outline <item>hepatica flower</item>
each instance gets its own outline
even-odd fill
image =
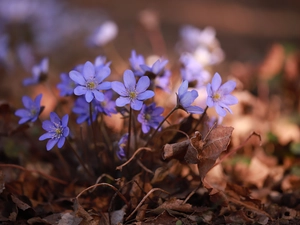
[[[58,148],[60,148],[64,145],[66,137],[69,135],[69,129],[67,125],[68,123],[68,117],[67,113],[61,120],[55,112],[51,112],[50,115],[50,120],[51,121],[47,120],[42,123],[42,128],[48,132],[44,134],[38,139],[41,141],[46,139],[50,139],[47,143],[46,148],[49,152],[57,143]]]
[[[125,159],[126,158],[125,149],[127,145],[128,139],[128,133],[125,133],[121,138],[118,143],[118,148],[119,148],[116,153],[117,157],[121,160]]]
[[[191,105],[198,96],[198,92],[196,90],[188,91],[188,82],[186,79],[181,85],[179,88],[177,96],[177,103],[178,107],[184,110],[189,113],[197,114],[201,114],[205,111],[200,107]]]
[[[113,94],[114,93],[110,90],[109,90],[104,93],[104,100],[102,102],[98,102],[98,104],[96,106],[98,112],[101,113],[102,113],[108,116],[111,116],[111,114],[115,114],[117,113],[116,108],[116,104],[114,100],[112,100]]]
[[[121,107],[126,106],[124,105],[130,104],[131,108],[135,110],[140,110],[142,107],[144,99],[145,100],[150,98],[154,96],[154,92],[146,89],[150,86],[150,81],[149,77],[145,76],[140,77],[140,78],[137,83],[134,75],[132,71],[130,70],[126,70],[123,75],[123,78],[124,84],[118,81],[113,81],[111,84],[111,88],[121,96],[116,100],[116,106]]]
[[[144,104],[138,116],[138,120],[142,125],[142,131],[143,133],[147,133],[149,132],[151,127],[155,129],[158,127],[158,126],[162,121],[164,117],[160,115],[163,113],[164,109],[161,107],[156,107],[156,105],[157,104],[153,103],[148,106],[147,106]]]
[[[89,61],[84,64],[84,65],[81,73],[75,70],[72,70],[69,74],[70,78],[79,85],[74,89],[74,94],[79,96],[81,95],[85,95],[85,98],[88,103],[92,101],[95,97],[98,101],[103,101],[104,99],[104,94],[100,91],[103,90],[107,90],[111,88],[111,84],[107,81],[102,81],[110,75],[110,69],[106,66],[96,70],[94,65],[90,62]]]
[[[78,114],[78,117],[76,121],[79,125],[80,124],[84,122],[87,121],[89,125],[91,124],[90,117],[90,108],[89,104],[85,99],[83,96],[80,97],[76,99],[75,104],[72,110],[74,113]],[[97,117],[98,112],[97,108],[98,103],[94,98],[91,102],[92,106],[92,121],[95,121]]]
[[[76,83],[69,77],[67,73],[61,73],[60,76],[61,81],[57,86],[57,87],[60,91],[60,96],[69,96],[73,94],[74,90],[75,86],[76,88]]]
[[[231,109],[228,107],[231,105],[237,104],[238,103],[238,99],[230,94],[235,88],[236,86],[236,82],[232,81],[228,81],[222,85],[221,86],[222,81],[221,76],[217,73],[216,72],[213,78],[212,77],[212,82],[208,84],[207,85],[206,87],[208,96],[207,99],[207,106],[210,107],[215,107],[216,111],[218,115],[224,117],[226,114],[226,110],[232,113]]]
[[[136,76],[140,76],[144,75],[144,71],[141,69],[140,65],[141,65],[145,64],[145,60],[143,56],[141,55],[137,55],[135,50],[132,50],[131,55],[131,57],[129,59],[130,65],[133,72]]]
[[[33,100],[27,96],[23,96],[22,100],[23,104],[25,107],[25,109],[18,109],[15,113],[15,115],[21,117],[20,121],[19,119],[19,124],[22,124],[29,121],[34,122],[36,121],[40,113],[41,109],[40,102],[41,102],[42,94],[40,94]]]
[[[40,63],[40,64],[33,66],[32,71],[32,77],[24,79],[23,81],[23,85],[26,86],[37,84],[47,79],[49,64],[49,60],[48,58],[44,58]]]
[[[146,72],[151,73],[155,76],[159,76],[163,75],[165,67],[168,62],[168,60],[162,60],[158,59],[150,68],[149,66],[142,64],[144,65],[140,65],[141,69],[146,73]]]
[[[116,23],[112,21],[106,21],[102,24],[97,28],[96,28],[94,32],[89,39],[89,43],[95,46],[103,46],[110,42],[111,41],[117,36],[118,32],[118,27]]]

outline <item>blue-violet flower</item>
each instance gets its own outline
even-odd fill
[[[37,84],[41,82],[46,80],[47,79],[49,64],[49,60],[48,58],[44,58],[40,63],[40,64],[33,66],[32,71],[32,77],[28,78],[25,78],[23,81],[23,85],[26,86]]]
[[[126,158],[125,149],[127,145],[128,139],[128,135],[129,137],[128,133],[125,133],[121,138],[118,143],[118,149],[116,153],[117,156],[120,160],[124,160]]]
[[[69,116],[66,114],[61,120],[55,112],[51,112],[50,115],[50,120],[51,121],[47,120],[42,123],[42,128],[48,132],[40,136],[39,140],[41,141],[46,139],[50,139],[47,143],[46,148],[49,152],[57,143],[58,148],[60,148],[64,145],[66,137],[69,135],[69,130],[68,125],[67,127]]]
[[[58,85],[57,83],[57,87],[60,91],[60,96],[68,96],[72,95],[76,86],[76,82],[75,82],[69,77],[67,73],[61,73],[60,76],[61,81]]]
[[[198,96],[198,92],[196,90],[188,91],[188,82],[186,79],[181,85],[179,88],[177,96],[177,105],[182,109],[189,113],[197,114],[201,114],[205,111],[200,107],[196,106],[191,106],[191,105]]]
[[[139,110],[141,109],[143,104],[143,100],[149,99],[150,98],[154,96],[154,92],[146,89],[150,86],[150,80],[148,76],[141,76],[137,83],[134,75],[132,71],[130,70],[126,70],[123,75],[123,78],[124,84],[118,81],[113,81],[111,84],[112,89],[120,95],[120,96],[116,101],[116,106],[120,107],[125,106],[125,105],[130,103],[131,108],[135,110]]]
[[[83,96],[80,96],[80,97],[76,99],[75,104],[72,110],[74,113],[78,114],[78,117],[76,121],[78,125],[79,124],[80,124],[86,121],[87,121],[89,125],[91,124],[90,115],[90,107],[89,105]],[[97,108],[99,103],[94,99],[93,99],[90,104],[92,104],[92,121],[95,121],[97,117],[98,112]]]
[[[95,98],[99,101],[103,101],[104,99],[104,94],[100,91],[103,90],[107,90],[111,88],[111,83],[107,81],[102,81],[109,76],[111,71],[110,70],[107,66],[105,66],[98,70],[96,70],[94,65],[90,62],[89,61],[84,64],[84,65],[82,73],[79,72],[75,70],[72,70],[69,74],[70,78],[79,85],[74,89],[74,94],[79,96],[81,95],[85,95],[86,102],[90,102]]]
[[[114,93],[110,90],[109,90],[104,93],[104,100],[102,102],[98,102],[98,104],[96,106],[98,112],[101,113],[102,113],[108,116],[111,116],[111,114],[115,114],[117,113],[116,108],[116,104],[114,100],[112,100],[113,94]]]
[[[34,122],[36,121],[40,113],[41,109],[40,102],[41,102],[42,94],[40,94],[33,100],[27,96],[23,96],[22,99],[23,104],[25,107],[25,109],[18,109],[15,113],[15,115],[21,117],[20,121],[19,119],[19,124],[22,124],[29,121]]]
[[[207,99],[207,106],[210,107],[215,107],[216,111],[218,115],[224,117],[226,114],[226,110],[232,113],[231,109],[228,107],[231,105],[237,104],[238,103],[238,99],[234,96],[230,94],[235,88],[236,86],[236,82],[234,81],[228,81],[222,85],[221,86],[222,81],[221,76],[217,73],[216,72],[212,79],[212,82],[208,84],[207,85],[206,87],[208,96]]]
[[[157,128],[160,123],[164,118],[164,117],[160,115],[163,113],[164,109],[161,107],[156,107],[156,105],[155,103],[151,103],[148,107],[144,104],[139,114],[137,120],[141,123],[142,127],[142,131],[143,133],[147,133],[149,132],[151,127],[155,129]]]
[[[133,72],[136,76],[142,76],[144,75],[144,71],[141,69],[140,65],[141,65],[145,64],[145,60],[143,56],[141,55],[137,55],[135,50],[132,50],[131,53],[131,57],[129,59],[130,65]]]

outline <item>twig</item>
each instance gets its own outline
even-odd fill
[[[118,194],[121,199],[122,197],[122,200],[126,203],[127,207],[129,207],[129,203],[123,194],[121,194],[117,188],[110,184],[106,183],[98,183],[100,184],[95,184],[83,190],[76,196],[76,200],[78,201],[78,198],[85,192],[91,189],[94,189],[95,187],[102,186],[107,186],[111,188]]]
[[[149,196],[151,194],[155,191],[160,191],[169,195],[170,195],[170,193],[162,189],[158,188],[154,188],[152,189],[148,192],[137,206],[132,212],[126,219],[126,221],[139,209],[144,202]]]
[[[99,176],[95,183],[95,184],[99,183],[102,179],[103,178],[105,177],[111,179],[111,180],[115,180],[113,177],[108,174],[101,174],[103,175]],[[94,189],[90,190],[90,193],[94,191],[96,187]]]
[[[131,162],[137,154],[143,150],[149,151],[152,152],[154,151],[150,148],[144,147],[140,147],[142,148],[137,149],[134,153],[129,160],[128,160],[123,164],[117,167],[116,166],[116,170],[120,170],[121,171],[124,166],[125,166]]]
[[[138,158],[137,162],[139,166],[147,172],[151,174],[155,174],[153,172],[144,165],[143,164]]]
[[[12,164],[0,164],[0,167],[8,167],[15,168],[31,173],[37,173],[46,178],[56,182],[59,183],[66,185],[68,184],[68,183],[64,181],[54,177],[50,175],[48,175],[42,172],[35,170],[33,170],[27,169],[21,166]]]

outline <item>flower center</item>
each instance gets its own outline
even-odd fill
[[[86,87],[91,90],[95,89],[97,85],[96,84],[94,81],[89,81],[86,83]]]
[[[35,116],[37,112],[38,111],[34,108],[30,110],[31,115],[34,116]]]
[[[220,100],[221,98],[221,94],[219,94],[218,92],[213,95],[213,99],[215,102]]]
[[[60,138],[63,134],[63,128],[61,127],[59,127],[55,129],[55,132],[54,137],[56,138]]]
[[[129,94],[130,101],[131,100],[136,99],[137,95],[138,94],[134,91],[130,91]]]
[[[151,118],[151,114],[145,114],[145,120],[149,121]]]

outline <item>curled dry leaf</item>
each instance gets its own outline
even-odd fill
[[[214,165],[216,160],[222,152],[226,150],[229,144],[233,129],[232,127],[217,126],[217,127],[211,129],[203,140],[199,132],[195,132],[195,136],[190,139],[190,144],[188,147],[187,152],[184,158],[189,163],[198,164],[199,174],[202,181],[207,173]]]

